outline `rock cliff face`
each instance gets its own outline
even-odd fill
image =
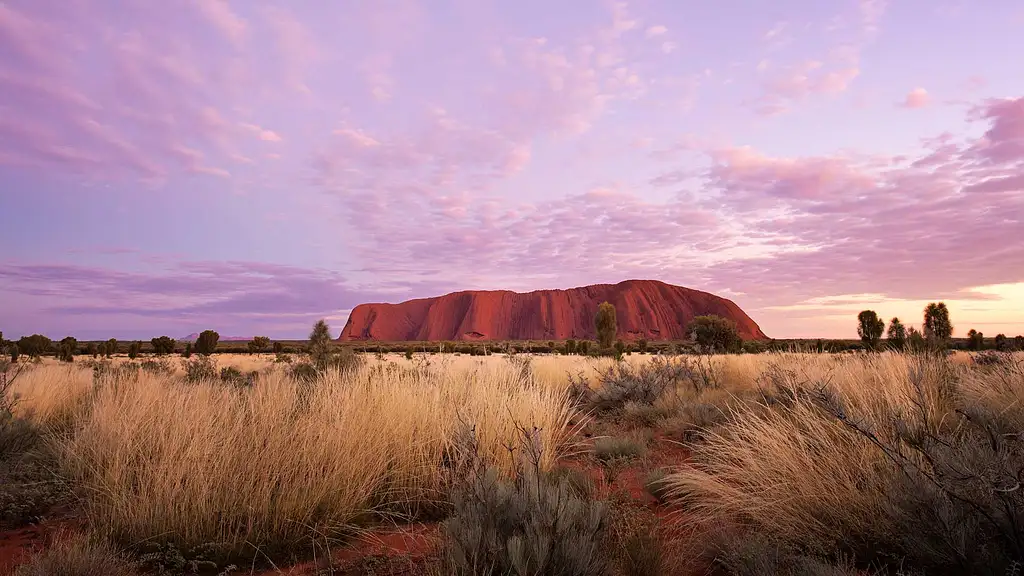
[[[766,339],[757,324],[732,301],[704,292],[651,280],[629,280],[616,284],[601,284],[562,290],[542,290],[525,293],[506,291],[464,291],[431,298],[416,299],[396,304],[361,304],[354,308],[339,338],[344,341],[374,340],[381,341],[534,340],[595,339],[594,317],[600,303],[607,301],[615,305],[619,338],[628,341],[644,338],[651,340],[685,339],[685,326],[696,316],[710,314],[733,319],[743,339]]]

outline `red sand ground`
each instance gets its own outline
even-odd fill
[[[732,301],[709,293],[651,280],[629,280],[615,284],[602,284],[562,290],[543,290],[526,293],[506,291],[463,291],[432,298],[411,300],[397,304],[360,304],[354,308],[340,336],[341,341],[377,340],[382,341],[534,340],[560,340],[595,337],[594,317],[600,303],[607,301],[615,306],[619,336],[624,340],[676,340],[686,338],[685,327],[697,315],[713,314],[736,321],[739,335],[745,339],[766,339],[765,335],[754,321]]]
[[[346,547],[333,551],[333,567],[335,575],[399,574],[412,576],[426,574],[427,565],[437,557],[440,538],[438,523],[422,523],[380,527],[368,532]],[[623,469],[618,473],[612,488],[625,490],[637,504],[653,512],[661,521],[660,535],[664,540],[682,534],[683,522],[643,489],[644,476],[648,470],[664,466],[678,465],[689,458],[689,453],[682,445],[660,436],[655,438],[644,460]],[[56,518],[38,525],[0,533],[0,575],[9,574],[34,551],[41,549],[57,530],[64,529],[80,529],[81,525],[67,518]],[[586,470],[600,488],[603,484],[602,468],[589,456],[580,456],[563,462],[564,465]],[[283,575],[294,576],[311,576],[317,573],[316,562],[307,563],[259,572],[261,576]]]

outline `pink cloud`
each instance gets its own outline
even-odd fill
[[[455,183],[474,174],[500,181],[505,177],[499,169],[511,146],[470,130],[447,131],[439,124],[417,141],[433,145],[423,148],[353,131],[345,134],[345,173],[367,175],[338,187],[359,252],[381,274],[413,261],[424,270],[445,270],[436,277],[425,271],[419,279],[458,278],[470,285],[477,279],[535,286],[537,277],[559,286],[600,280],[605,270],[620,276],[656,277],[711,289],[740,291],[749,305],[790,303],[824,294],[879,293],[896,298],[929,298],[955,295],[972,286],[1013,282],[1024,278],[1024,246],[1007,240],[1018,236],[1024,216],[1024,196],[1015,162],[1024,161],[1015,119],[1021,117],[1017,101],[991,101],[970,116],[988,122],[989,129],[981,140],[958,140],[947,135],[923,142],[930,149],[916,158],[901,159],[851,154],[825,157],[777,158],[743,146],[704,149],[708,167],[692,174],[676,167],[652,179],[652,185],[670,185],[693,177],[704,185],[668,200],[648,200],[627,189],[598,189],[540,202],[500,204],[477,194],[449,194],[456,187],[430,185],[433,170],[449,174]],[[981,169],[975,160],[985,154],[989,164]],[[416,214],[414,226],[405,215]]]
[[[880,22],[885,13],[886,7],[884,0],[861,0],[856,4],[857,14],[834,17],[828,36],[838,38],[830,49],[816,57],[785,65],[775,65],[770,69],[766,66],[758,66],[758,72],[761,78],[760,95],[746,102],[756,114],[767,116],[776,116],[790,111],[798,104],[814,96],[840,94],[846,92],[861,74],[861,52],[877,35]],[[775,42],[789,25],[781,21],[765,35],[765,39]],[[843,31],[853,39],[839,40],[844,37]],[[796,41],[787,37],[784,42]]]
[[[206,20],[235,45],[241,45],[245,39],[247,26],[244,20],[231,10],[227,0],[193,0]]]
[[[1024,97],[1013,99],[992,99],[972,109],[972,118],[990,121],[990,126],[983,138],[975,145],[974,150],[982,159],[992,163],[1001,164],[1021,159],[1024,155]]]
[[[647,38],[652,38],[663,35],[667,32],[667,28],[662,25],[655,25],[647,28],[645,34]]]
[[[917,109],[926,107],[930,102],[930,94],[923,88],[918,87],[912,90],[907,94],[901,105],[906,108]]]

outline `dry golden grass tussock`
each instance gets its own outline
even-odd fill
[[[308,388],[276,372],[246,390],[213,383],[188,385],[142,373],[137,381],[99,386],[84,422],[59,446],[67,470],[86,491],[85,506],[96,527],[118,540],[160,537],[187,546],[216,542],[242,549],[246,542],[256,545],[295,544],[314,528],[331,533],[356,520],[369,509],[415,503],[443,497],[442,453],[455,436],[461,421],[476,425],[482,451],[499,466],[512,465],[503,444],[515,438],[514,423],[541,428],[547,467],[569,440],[570,405],[566,394],[524,383],[509,369],[446,371],[437,374],[367,368],[350,377],[332,374]]]
[[[13,383],[12,390],[19,400],[15,406],[16,414],[48,427],[66,427],[81,419],[88,408],[89,398],[93,388],[92,371],[79,363],[69,365],[54,363],[50,364],[24,365]]]
[[[700,521],[751,526],[778,539],[825,552],[847,544],[835,540],[849,534],[883,538],[886,497],[895,490],[899,472],[871,442],[822,409],[821,400],[830,396],[842,406],[847,417],[887,441],[899,441],[892,422],[925,413],[928,429],[937,430],[948,423],[954,400],[948,371],[957,367],[939,362],[918,362],[911,357],[885,353],[876,355],[840,356],[773,355],[761,383],[766,395],[758,403],[732,404],[729,422],[693,447],[694,462],[678,469],[666,479],[671,497]],[[976,372],[966,375],[967,391],[992,402],[1003,402],[1024,392],[1018,380],[996,394],[990,378]],[[920,388],[915,388],[911,377],[919,376]]]

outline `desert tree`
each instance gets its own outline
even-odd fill
[[[1007,351],[1009,348],[1008,344],[1008,340],[1005,334],[1000,333],[995,336],[993,340],[994,345],[997,350],[1002,351]]]
[[[161,355],[170,354],[174,352],[176,341],[168,336],[161,336],[156,338],[151,339],[151,344],[156,354]]]
[[[885,325],[884,321],[880,319],[875,311],[871,310],[863,310],[858,315],[858,323],[857,334],[868,349],[876,349],[885,329]]]
[[[1014,339],[1014,346],[1018,351],[1024,351],[1024,335],[1017,335]]]
[[[73,362],[75,353],[77,352],[77,340],[73,337],[69,336],[62,339],[57,346],[57,356],[60,361],[67,362]]]
[[[898,317],[893,317],[890,322],[888,329],[887,338],[889,346],[896,350],[902,350],[905,348],[907,341],[907,330]]]
[[[105,351],[105,355],[108,359],[113,355],[117,354],[117,350],[118,342],[116,338],[111,338],[107,341],[107,345]]]
[[[85,354],[86,354],[95,358],[98,356],[98,348],[96,342],[88,342],[85,346]]]
[[[309,352],[310,358],[314,366],[321,370],[326,369],[330,361],[331,345],[332,338],[330,333],[330,329],[325,319],[320,319],[314,325],[308,339]]]
[[[567,355],[574,355],[577,351],[577,341],[571,338],[566,340],[565,346],[565,350]]]
[[[576,343],[576,349],[578,354],[584,356],[588,354],[591,342],[588,340],[581,340]]]
[[[186,342],[184,349],[182,353],[182,357],[186,358],[186,359],[191,357],[192,355],[192,343],[190,342]]]
[[[974,329],[970,329],[967,334],[968,341],[967,344],[969,350],[979,351],[983,349],[984,345],[984,334]]]
[[[275,341],[272,346],[272,350],[275,354],[279,354],[283,353],[284,349],[284,346],[282,342],[276,341]]]
[[[940,341],[946,341],[950,339],[953,333],[953,326],[951,323],[948,309],[944,302],[932,302],[927,305],[924,311],[924,318],[923,331],[926,339],[932,339]]]
[[[128,353],[128,357],[133,360],[137,358],[141,351],[142,345],[142,341],[133,341],[129,344]]]
[[[616,312],[614,306],[608,302],[602,302],[599,306],[595,318],[595,329],[599,343],[602,349],[606,349],[612,346],[617,330]]]
[[[640,338],[637,343],[637,348],[639,353],[646,353],[648,346],[648,342],[645,338]]]
[[[196,353],[206,356],[212,355],[216,350],[219,339],[219,334],[213,330],[204,330],[197,339],[194,349]]]
[[[714,352],[739,352],[742,348],[742,341],[736,325],[732,320],[715,315],[703,315],[694,317],[688,325],[686,330],[692,340],[704,350]]]
[[[260,353],[266,350],[270,345],[270,338],[265,336],[255,336],[247,345],[248,351],[251,353]]]
[[[920,351],[924,349],[926,342],[923,334],[914,327],[910,327],[907,331],[907,345],[910,350],[916,351]]]
[[[31,357],[38,357],[48,352],[52,349],[53,343],[48,337],[38,334],[32,334],[34,335],[21,337],[18,342],[18,347],[21,352]]]
[[[615,340],[614,348],[616,357],[621,357],[625,352],[627,347],[625,343],[621,339]]]

